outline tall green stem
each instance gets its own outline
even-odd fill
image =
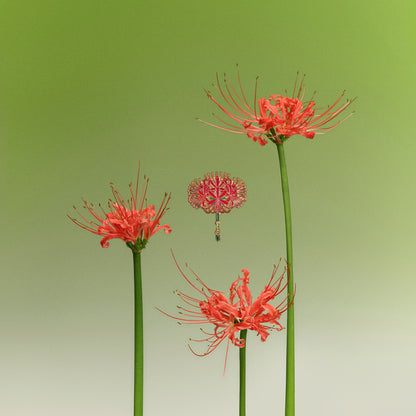
[[[135,335],[134,337],[135,341],[134,352],[134,416],[143,416],[143,316],[142,293],[141,268],[141,261],[140,252],[133,251],[134,273],[134,298],[135,304],[134,331]]]
[[[291,306],[287,312],[287,338],[286,361],[286,385],[285,408],[285,416],[295,416],[295,351],[294,347],[295,343],[294,336],[294,308],[292,303],[294,282],[293,273],[292,233],[290,202],[288,178],[284,150],[283,143],[276,143],[278,152],[281,178],[284,208],[286,235],[286,239],[287,259],[289,271],[289,280],[287,289],[289,294],[288,301]]]
[[[240,331],[240,339],[243,339],[245,342],[245,346],[239,349],[240,373],[240,381],[239,404],[239,416],[246,416],[246,358],[246,345],[247,329],[245,329]]]

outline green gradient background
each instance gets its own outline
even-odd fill
[[[83,196],[93,202],[105,201],[110,195],[108,183],[113,180],[123,191],[136,174],[139,160],[152,181],[148,200],[158,204],[165,190],[173,193],[171,208],[165,218],[174,233],[155,236],[143,254],[145,305],[145,415],[237,415],[238,354],[231,348],[226,375],[222,376],[225,347],[205,359],[194,357],[186,347],[188,337],[199,333],[197,328],[181,327],[155,310],[155,305],[174,313],[177,300],[171,290],[181,288],[192,294],[178,273],[168,251],[172,247],[181,265],[187,260],[201,278],[217,289],[227,290],[243,266],[251,270],[253,291],[258,294],[285,248],[276,150],[270,145],[261,147],[245,137],[216,130],[195,121],[197,116],[209,121],[214,108],[203,92],[215,78],[215,73],[226,71],[234,78],[234,63],[239,62],[243,81],[251,95],[256,75],[260,75],[260,95],[269,95],[292,87],[297,69],[307,73],[307,91],[316,90],[319,105],[331,104],[343,89],[360,99],[353,104],[357,114],[333,131],[312,141],[296,136],[286,146],[293,210],[296,289],[297,409],[298,416],[416,415],[414,396],[416,331],[415,281],[415,202],[414,77],[415,70],[414,29],[415,11],[410,1],[308,1],[255,3],[251,1],[172,2],[23,0],[0,2],[0,144],[2,202],[1,206],[0,353],[0,414],[10,416],[127,416],[132,414],[132,268],[130,252],[117,240],[106,251],[100,247],[98,237],[78,229],[66,217]],[[250,333],[248,340],[248,415],[284,414],[284,335],[273,335],[264,345]],[[186,187],[193,178],[218,168],[245,179],[248,189],[247,205],[222,219],[222,243],[213,241],[214,218],[192,209],[186,201]]]

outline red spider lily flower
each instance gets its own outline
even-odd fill
[[[188,200],[192,207],[197,209],[202,208],[205,213],[216,213],[216,230],[215,234],[218,242],[220,238],[219,219],[219,213],[229,213],[232,208],[239,208],[246,202],[246,185],[241,179],[237,178],[231,179],[229,173],[219,172],[206,173],[202,181],[200,178],[194,179],[188,188]]]
[[[246,134],[249,138],[263,146],[270,140],[275,143],[281,143],[286,139],[297,134],[310,139],[314,138],[315,134],[323,134],[331,130],[350,117],[352,113],[334,124],[328,125],[340,114],[347,109],[354,100],[347,99],[345,103],[340,102],[344,95],[345,90],[332,105],[325,109],[315,108],[314,93],[310,100],[304,102],[304,77],[297,88],[298,78],[297,76],[292,96],[272,95],[268,98],[259,98],[256,103],[257,89],[257,78],[255,86],[254,105],[252,109],[247,102],[238,72],[239,94],[224,73],[224,86],[221,85],[218,75],[216,88],[224,101],[224,105],[219,103],[210,92],[206,91],[210,99],[228,116],[237,124],[233,125],[216,116],[225,126],[216,125],[200,120],[206,124],[234,133]]]
[[[176,317],[159,310],[166,315],[177,320],[181,324],[212,324],[214,328],[211,332],[206,331],[201,328],[202,333],[207,337],[199,340],[189,339],[196,342],[208,342],[208,347],[206,352],[202,354],[196,354],[190,346],[189,347],[196,356],[205,356],[213,352],[224,340],[228,339],[227,344],[226,361],[227,359],[229,342],[242,349],[245,345],[245,340],[238,338],[238,333],[242,330],[248,329],[257,332],[262,342],[266,341],[272,330],[280,331],[284,329],[279,321],[289,306],[287,293],[277,306],[273,306],[271,302],[285,291],[287,286],[287,270],[286,266],[281,276],[275,277],[279,266],[274,266],[271,278],[255,301],[248,286],[250,272],[246,269],[242,269],[243,276],[234,281],[230,288],[228,298],[224,292],[211,289],[190,269],[198,283],[202,285],[202,289],[198,288],[183,272],[174,258],[176,264],[180,272],[187,282],[198,292],[202,299],[198,299],[187,295],[180,291],[175,292],[187,306],[178,306],[180,317]]]
[[[93,204],[90,204],[83,199],[84,207],[95,220],[90,221],[83,216],[74,205],[74,209],[83,221],[68,216],[74,223],[84,229],[93,233],[104,237],[101,241],[101,246],[105,248],[109,247],[109,240],[116,238],[125,241],[130,248],[137,251],[141,251],[145,246],[150,237],[162,229],[167,234],[171,232],[171,228],[167,225],[160,225],[161,218],[169,208],[167,206],[171,196],[165,193],[163,200],[157,212],[154,205],[147,206],[146,194],[149,181],[145,176],[140,199],[138,203],[138,192],[140,168],[139,170],[135,190],[133,190],[133,185],[129,183],[130,194],[130,198],[126,200],[122,196],[120,192],[115,188],[114,184],[110,184],[114,198],[114,200],[109,199],[108,204],[109,212],[105,212],[101,205],[99,205],[99,211],[94,208]]]

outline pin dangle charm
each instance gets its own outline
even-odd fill
[[[219,213],[229,213],[232,208],[239,208],[246,202],[246,185],[240,178],[230,178],[229,173],[219,172],[206,173],[203,179],[197,178],[192,181],[188,188],[188,200],[192,207],[197,209],[201,208],[206,213],[216,214],[215,227],[215,235],[216,241],[220,241],[220,222]]]

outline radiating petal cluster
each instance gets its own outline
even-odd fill
[[[126,200],[122,196],[112,183],[111,187],[114,199],[109,199],[108,204],[109,212],[105,212],[100,204],[98,210],[94,208],[93,204],[90,204],[83,199],[84,207],[93,219],[89,220],[82,215],[74,205],[74,208],[83,221],[68,216],[74,223],[84,229],[93,233],[104,237],[101,241],[102,248],[107,248],[111,239],[117,238],[132,244],[140,243],[138,247],[144,247],[151,236],[163,229],[166,234],[171,233],[171,229],[167,224],[161,225],[160,221],[162,217],[168,209],[167,205],[170,199],[170,195],[165,194],[157,213],[154,205],[147,205],[146,195],[149,179],[145,178],[139,202],[138,199],[139,177],[139,170],[135,190],[132,184],[129,185],[130,193],[130,198]]]
[[[226,213],[230,212],[232,208],[239,208],[246,202],[246,187],[243,181],[238,178],[231,179],[229,173],[217,172],[206,173],[203,180],[199,178],[194,180],[188,187],[188,202],[195,208],[201,208],[207,213]]]
[[[264,343],[272,330],[280,331],[284,328],[279,321],[289,306],[288,301],[288,294],[284,294],[282,299],[275,306],[270,303],[287,290],[287,268],[285,267],[282,274],[276,277],[278,266],[274,267],[271,278],[257,298],[253,300],[249,285],[249,273],[248,269],[242,269],[243,276],[234,281],[230,288],[228,296],[223,292],[211,289],[190,269],[197,281],[203,288],[198,288],[183,272],[177,263],[176,264],[182,275],[186,280],[200,295],[200,299],[189,296],[180,291],[175,292],[187,306],[178,306],[180,317],[175,317],[162,311],[165,315],[178,320],[179,323],[192,324],[211,324],[213,328],[209,331],[201,328],[204,338],[199,340],[190,339],[197,342],[208,342],[208,347],[206,353],[198,354],[191,350],[195,355],[204,356],[214,351],[224,340],[228,339],[227,350],[230,342],[234,345],[241,348],[245,346],[245,341],[239,338],[239,332],[244,329],[255,331]]]
[[[323,134],[331,130],[350,117],[352,113],[340,121],[331,123],[338,115],[347,109],[354,100],[347,100],[341,103],[345,90],[332,105],[325,109],[316,108],[312,97],[309,101],[304,101],[304,91],[303,78],[298,87],[298,79],[296,79],[292,96],[272,95],[268,98],[259,98],[256,103],[257,89],[257,79],[256,81],[253,108],[248,104],[238,74],[239,92],[234,88],[228,78],[224,75],[224,81],[222,86],[217,73],[217,81],[216,88],[225,104],[221,104],[209,91],[208,96],[234,123],[229,123],[216,116],[224,126],[217,125],[200,120],[206,124],[231,132],[245,134],[254,141],[263,146],[270,140],[275,143],[280,143],[287,138],[297,134],[310,139],[314,138],[315,134]]]

